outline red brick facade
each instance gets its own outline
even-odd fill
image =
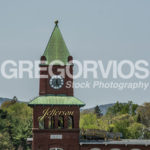
[[[60,147],[67,150],[78,150],[79,148],[79,120],[80,114],[79,107],[75,106],[50,106],[52,107],[46,106],[34,106],[33,111],[33,121],[34,119],[33,126],[33,136],[32,149],[35,150],[48,150],[53,147]],[[67,122],[68,124],[68,116],[65,116],[64,121],[64,129],[58,129],[58,116],[55,116],[55,129],[48,129],[47,123],[48,125],[48,119],[45,120],[45,129],[39,129],[39,123],[38,118],[44,113],[42,113],[44,109],[48,109],[46,108],[50,108],[50,110],[55,109],[63,111],[73,111],[74,113],[73,117],[74,119],[74,128],[72,129],[68,129]],[[62,135],[62,139],[57,139],[55,140],[50,138],[51,135]]]
[[[40,75],[46,75],[49,77],[47,78],[40,78],[40,84],[39,91],[39,95],[43,95],[52,94],[56,95],[63,94],[68,96],[72,96],[74,95],[73,91],[73,87],[71,85],[71,88],[66,88],[66,85],[68,81],[73,84],[73,79],[68,76],[66,72],[66,65],[64,66],[59,65],[55,65],[52,67],[52,71],[55,75],[59,75],[60,73],[59,69],[60,71],[61,69],[64,73],[64,83],[63,87],[59,90],[56,90],[50,87],[49,85],[49,81],[51,77],[49,71],[51,68],[51,66],[47,65],[40,65],[40,70],[44,70],[45,71],[40,71]],[[67,66],[69,67],[69,70],[70,74],[73,75],[73,65],[71,64]],[[69,56],[68,58],[68,65],[69,64],[70,61],[70,64],[72,59],[73,59],[72,56]],[[42,59],[43,55],[41,58],[41,62],[43,58]],[[46,70],[42,69],[45,68],[46,68]]]
[[[38,105],[33,107],[33,135],[32,150],[48,150],[51,148],[58,147],[62,148],[66,150],[78,150],[79,148],[79,136],[80,132],[79,128],[80,110],[81,109],[77,106],[52,106]],[[66,66],[54,65],[52,69],[55,75],[59,75],[60,74],[59,69],[63,69],[65,73],[64,84],[62,88],[58,90],[56,90],[50,87],[49,82],[49,81],[51,77],[49,74],[48,70],[50,66],[41,64],[43,65],[40,65],[41,69],[46,68],[46,70],[42,71],[40,71],[40,75],[46,75],[49,77],[47,78],[40,78],[40,82],[39,95],[61,95],[72,96],[74,95],[73,91],[73,87],[69,88],[66,88],[66,84],[68,80],[69,81],[73,84],[73,79],[67,76],[66,71]],[[68,129],[68,116],[64,114],[64,128],[62,129],[58,129],[58,119],[59,115],[58,114],[54,116],[55,124],[55,125],[54,129],[49,129],[48,127],[48,123],[49,119],[47,118],[44,119],[44,129],[39,129],[39,117],[43,116],[43,111],[49,108],[50,110],[65,111],[72,111],[73,113],[72,118],[73,116],[73,127],[72,129]],[[61,135],[63,139],[50,139],[51,135]],[[73,66],[71,63],[69,66],[70,74],[74,75],[73,74]],[[68,62],[73,60],[72,59],[72,55],[68,57]],[[41,61],[47,59],[42,56]]]

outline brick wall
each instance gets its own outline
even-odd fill
[[[45,66],[46,70],[47,71],[40,71],[40,75],[48,75],[48,79],[47,77],[46,79],[40,78],[40,80],[39,95],[43,95],[52,94],[56,95],[60,94],[64,94],[68,96],[73,96],[74,94],[72,85],[71,88],[67,88],[66,86],[67,82],[70,82],[73,86],[73,79],[69,77],[66,73],[66,66],[61,66],[57,65],[53,66],[53,72],[55,75],[59,75],[61,73],[57,70],[61,69],[64,70],[65,73],[64,84],[62,88],[58,90],[56,90],[50,87],[49,82],[49,81],[51,77],[48,71],[50,69],[47,69],[51,67],[50,66],[42,65],[41,64],[40,68],[44,68]],[[73,74],[73,65],[70,65],[70,74]]]
[[[32,143],[32,150],[49,150],[49,148],[56,147],[60,146],[60,147],[65,149],[66,150],[79,150],[79,123],[80,111],[78,106],[34,106],[33,109],[33,139],[34,139]],[[66,117],[65,121],[65,125],[66,124],[64,129],[57,129],[59,128],[51,129],[39,129],[39,123],[38,118],[43,115],[43,110],[48,109],[46,108],[50,108],[50,110],[55,109],[61,111],[74,111],[73,117],[74,119],[74,128],[72,129],[68,129],[67,127],[67,123],[68,121]],[[50,139],[50,135],[62,135],[62,139]],[[55,116],[57,123],[57,120],[58,116]]]

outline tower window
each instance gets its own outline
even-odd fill
[[[44,118],[39,117],[39,129],[44,129]]]
[[[60,129],[64,128],[64,116],[59,116],[58,119],[58,128]]]
[[[55,127],[55,117],[53,116],[49,118],[48,128],[50,129],[54,129]]]
[[[74,128],[74,123],[73,116],[68,116],[68,128],[70,129]]]

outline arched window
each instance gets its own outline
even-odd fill
[[[60,129],[64,128],[64,116],[59,116],[58,119],[58,128]]]
[[[64,150],[61,148],[51,148],[48,150]]]
[[[40,117],[39,118],[39,129],[44,129],[44,118]]]
[[[74,123],[73,116],[68,116],[68,128],[70,129],[74,128]]]
[[[92,150],[102,150],[99,148],[91,148],[93,149],[89,149]]]
[[[54,129],[55,127],[55,117],[53,116],[49,118],[48,128],[50,129]]]

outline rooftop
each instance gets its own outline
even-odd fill
[[[82,101],[72,96],[51,96],[47,95],[49,96],[40,96],[34,99],[30,102],[29,103],[28,105],[30,106],[37,105],[67,105],[72,106],[74,105],[79,106],[81,107],[85,105]]]
[[[47,45],[44,53],[43,56],[45,56],[48,64],[52,63],[54,61],[58,60],[64,63],[64,65],[68,64],[68,56],[70,56],[69,52],[64,40],[62,35],[58,26],[58,21],[55,21],[55,26],[50,38]]]
[[[113,140],[103,141],[105,140],[93,141],[92,140],[90,141],[88,140],[80,141],[80,145],[89,144],[97,144],[112,145],[146,145],[144,146],[150,145],[150,140],[144,140],[140,139],[142,140],[138,139],[125,139],[118,141]]]

